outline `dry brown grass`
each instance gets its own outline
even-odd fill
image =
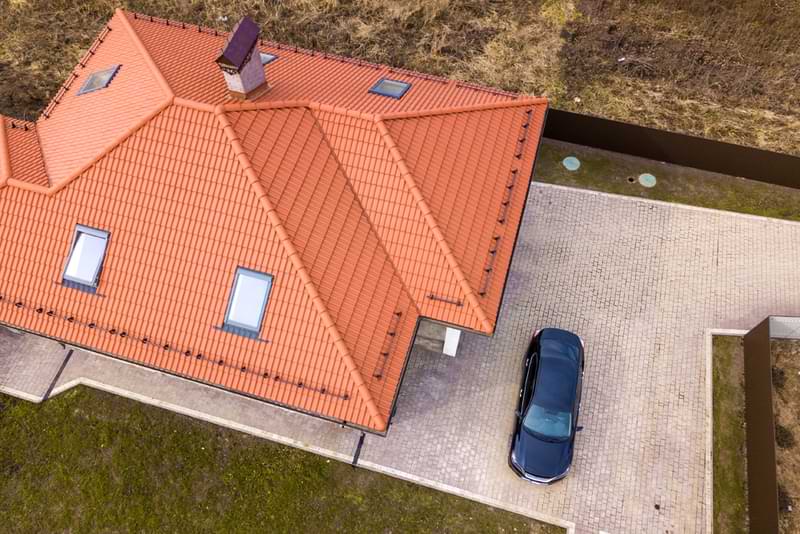
[[[800,433],[800,340],[772,340],[772,350],[774,357],[773,383],[775,387],[775,409],[778,477],[781,511],[780,522],[781,532],[786,534],[799,531],[800,521],[796,518],[800,504]]]
[[[35,117],[63,80],[117,5],[141,12],[226,29],[244,13],[257,18],[271,39],[521,92],[549,95],[557,107],[792,153],[800,154],[800,55],[796,42],[800,32],[800,3],[795,0],[650,0],[646,1],[514,0],[341,0],[232,1],[212,0],[149,0],[118,2],[107,0],[0,0],[0,112],[28,118]]]

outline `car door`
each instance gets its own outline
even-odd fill
[[[578,420],[580,409],[582,394],[583,370],[582,365],[578,370],[575,399],[573,409],[573,423],[574,431],[577,431],[578,427]]]
[[[538,355],[538,347],[533,343],[527,356],[526,363],[525,373],[521,395],[520,404],[518,410],[518,418],[521,418],[530,402],[534,388],[535,377],[539,362]]]

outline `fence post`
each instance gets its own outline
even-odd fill
[[[748,510],[751,532],[769,534],[779,532],[779,512],[774,414],[772,394],[772,364],[769,316],[744,336],[745,400],[746,438],[747,452]]]

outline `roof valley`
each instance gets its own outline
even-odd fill
[[[357,194],[356,189],[345,167],[337,154],[336,150],[331,150],[332,157],[335,159],[345,178],[350,189],[354,193],[355,201],[366,216],[369,225],[372,232],[376,235],[380,234],[362,201],[361,196]],[[398,267],[392,255],[387,248],[383,240],[378,239],[379,246],[386,256],[397,276],[409,300],[414,307],[417,314],[421,316],[421,312],[414,297],[413,293],[408,286],[405,278]],[[319,123],[319,120],[315,112],[325,108],[318,104],[310,103],[309,107],[312,111],[312,114]],[[333,146],[324,127],[320,127],[321,134],[328,145]],[[369,120],[375,120],[371,116]]]
[[[424,220],[431,230],[440,249],[454,274],[457,281],[464,294],[467,301],[477,317],[483,329],[491,333],[494,329],[494,325],[479,302],[476,291],[472,288],[467,279],[432,212],[420,190],[382,118],[377,118],[375,124],[401,173],[405,183],[415,200]]]
[[[311,301],[319,314],[321,320],[338,351],[360,396],[364,401],[371,417],[379,428],[386,428],[386,422],[380,412],[365,381],[353,359],[347,346],[300,256],[299,252],[294,245],[260,181],[233,127],[227,117],[223,105],[218,105],[215,110],[215,116],[228,139],[242,169],[259,201],[265,209],[271,224],[304,285]]]

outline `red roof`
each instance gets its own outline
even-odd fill
[[[0,257],[0,322],[246,394],[377,431],[385,430],[419,316],[488,334],[493,333],[545,114],[546,101],[267,42],[260,49],[279,57],[266,66],[270,89],[250,103],[231,100],[215,60],[227,37],[211,30],[118,11],[36,124],[0,117]],[[273,275],[273,285],[257,339],[221,329],[237,266]],[[62,282],[77,223],[111,234],[95,295]],[[121,65],[107,88],[78,96],[78,89],[90,73]],[[410,82],[412,88],[399,100],[368,92],[383,77]]]

